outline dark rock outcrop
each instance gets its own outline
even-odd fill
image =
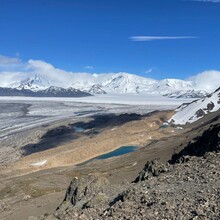
[[[176,154],[174,154],[169,162],[171,163],[182,162],[181,157],[186,156],[203,156],[208,152],[219,152],[220,150],[220,124],[215,124],[217,125],[211,125],[208,130],[204,131],[202,135],[200,136],[199,136],[191,141],[189,143],[183,150]]]
[[[23,89],[10,88],[6,88],[0,87],[0,96],[18,96],[37,97],[78,97],[91,96],[91,94],[90,93],[79,90],[78,89],[70,88],[65,89],[65,88],[51,86],[51,87],[48,88],[44,90],[34,91],[27,89],[21,88]]]
[[[134,183],[136,183],[142,181],[147,180],[151,177],[153,177],[151,176],[155,177],[159,176],[162,173],[168,172],[169,168],[168,170],[168,165],[166,165],[162,163],[157,160],[152,160],[154,161],[148,161],[145,166],[143,170],[142,170],[138,176],[134,181]]]
[[[94,207],[99,203],[95,201],[99,199],[99,202],[105,203],[106,198],[104,189],[108,184],[109,186],[109,182],[106,178],[94,175],[89,175],[91,176],[85,176],[81,178],[77,178],[73,179],[71,183],[66,192],[66,194],[63,202],[61,206],[58,207],[58,211],[60,209],[64,209],[71,204],[75,207],[79,209],[82,209],[90,207]]]

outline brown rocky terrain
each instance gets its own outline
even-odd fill
[[[21,148],[22,154],[25,156],[18,161],[3,168],[1,174],[8,175],[20,175],[36,171],[41,170],[64,166],[70,166],[84,162],[103,154],[114,150],[122,146],[137,146],[142,147],[153,141],[167,136],[174,135],[173,128],[160,129],[160,126],[172,115],[172,111],[167,111],[163,112],[159,112],[151,113],[145,116],[134,114],[111,115],[101,116],[97,116],[90,118],[86,118],[73,124],[68,123],[51,129],[46,132],[37,143],[27,145]],[[31,165],[45,160],[46,163],[38,166]],[[81,132],[77,132],[73,129],[79,127],[84,130]]]
[[[220,219],[220,125],[219,119],[200,135],[189,142],[186,147],[172,157],[169,163],[162,163],[157,160],[148,161],[143,169],[132,183],[128,183],[121,185],[112,185],[107,178],[99,175],[91,175],[73,179],[67,190],[64,200],[53,215],[45,216],[44,219],[52,220],[53,219],[216,219]]]
[[[2,165],[0,171],[0,213],[2,219],[28,219],[29,216],[37,216],[46,212],[52,212],[59,204],[71,179],[77,175],[86,175],[97,170],[104,173],[106,169],[110,171],[117,169],[119,170],[125,166],[125,169],[133,168],[133,162],[125,159],[124,164],[120,165],[119,162],[113,162],[117,158],[106,159],[103,167],[103,160],[99,161],[95,160],[87,164],[76,166],[73,164],[78,164],[119,147],[126,145],[134,145],[143,147],[147,144],[164,137],[177,134],[181,130],[176,130],[176,133],[172,132],[174,128],[160,128],[164,121],[168,119],[173,111],[166,111],[164,112],[156,112],[143,116],[135,114],[128,114],[116,115],[110,114],[97,117],[83,118],[73,122],[71,119],[57,122],[39,129],[32,129],[23,133],[18,133],[16,140],[9,139],[9,143],[15,143],[19,146],[13,149],[16,151],[18,147],[24,145],[21,149],[24,157],[16,162]],[[47,159],[48,163],[36,166],[30,164]],[[76,132],[74,127],[82,127],[85,129],[81,132]],[[134,167],[139,171],[141,165],[138,163]],[[31,134],[33,134],[33,138],[27,141]],[[50,160],[56,162],[51,165]],[[93,169],[90,163],[95,164]],[[116,172],[116,176],[121,174]],[[69,162],[68,158],[72,159]]]
[[[208,191],[207,186],[215,187],[219,193],[217,177],[219,179],[218,167],[219,154],[211,153],[208,162],[206,156],[198,158],[194,156],[186,163],[179,159],[185,156],[184,149],[192,143],[197,142],[197,138],[211,127],[219,124],[219,111],[208,115],[191,125],[185,125],[182,130],[178,127],[164,126],[163,123],[173,112],[158,112],[139,118],[126,119],[123,123],[118,123],[118,118],[94,124],[93,119],[87,119],[82,122],[88,129],[78,134],[76,139],[68,139],[70,133],[60,135],[56,147],[28,155],[14,165],[1,168],[0,197],[0,209],[1,219],[38,219],[45,213],[49,213],[48,218],[56,219],[124,219],[128,218],[141,219],[139,215],[143,211],[151,220],[149,213],[159,212],[158,207],[162,207],[159,201],[153,206],[146,212],[146,204],[151,203],[152,198],[160,196],[162,200],[167,200],[169,205],[174,206],[173,212],[178,213],[176,206],[179,207],[176,203],[172,203],[176,194],[180,193],[178,202],[185,196],[195,195],[189,202],[193,201],[198,196],[196,191],[189,191],[197,187],[193,181],[186,181],[187,177],[195,176],[198,180],[199,190],[208,195],[208,200],[215,191]],[[88,160],[98,155],[105,153],[123,145],[131,145],[142,146],[138,150],[132,153],[103,160]],[[53,135],[63,131],[63,125],[60,124],[46,134],[46,139],[39,143],[43,146],[48,143],[52,143],[57,140]],[[52,158],[59,158],[57,163],[52,166],[48,163],[37,167],[30,166],[30,164],[44,159],[48,155],[47,159]],[[73,149],[83,145],[87,150],[91,149],[90,154],[81,159]],[[150,192],[149,202],[142,206],[137,202],[145,190]],[[167,164],[174,154],[179,155],[178,159],[182,163]],[[71,162],[61,166],[60,165],[69,153],[71,157]],[[131,201],[123,202],[122,196],[127,192]],[[102,150],[99,152],[87,147],[91,145]],[[152,167],[149,177],[144,172],[149,170],[148,166]],[[64,130],[68,132],[69,123],[64,125]],[[65,201],[60,205],[64,197],[67,188],[69,189],[66,194]],[[156,161],[145,167],[147,161]],[[214,169],[210,161],[213,156]],[[211,177],[213,170],[217,173]],[[188,193],[182,194],[185,188]],[[190,210],[188,206],[184,206],[186,210]],[[98,144],[105,147],[103,150]],[[146,171],[141,172],[144,166]],[[213,196],[214,203],[218,204]],[[207,181],[206,185],[200,183]],[[75,193],[77,187],[79,194]],[[132,201],[136,194],[136,200]],[[54,213],[57,207],[60,208]],[[75,164],[70,164],[75,160]],[[142,173],[142,178],[138,175]],[[64,142],[66,137],[68,141]],[[83,150],[83,147],[77,149]],[[60,153],[62,157],[58,157]]]

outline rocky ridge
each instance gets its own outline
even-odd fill
[[[35,91],[31,91],[33,90],[23,88],[19,89],[15,88],[6,88],[0,87],[0,96],[18,96],[37,97],[78,97],[91,96],[91,94],[87,92],[84,92],[80,90],[72,88],[69,88],[65,89],[60,87],[50,86],[49,88],[41,90]]]

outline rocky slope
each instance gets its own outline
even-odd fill
[[[204,116],[210,112],[214,112],[220,109],[220,86],[216,91],[209,95],[204,98],[196,100],[189,104],[184,104],[179,107],[176,111],[176,114],[171,118],[169,122],[176,124],[182,124],[191,123],[196,121]]]
[[[45,219],[140,219],[220,219],[220,129],[219,118],[215,117],[209,121],[216,121],[213,125],[206,125],[203,133],[189,142],[185,147],[173,156],[169,163],[162,163],[156,160],[152,161],[148,161],[143,169],[132,183],[126,183],[118,185],[113,185],[109,183],[108,178],[101,175],[89,175],[74,179],[71,183],[66,193],[64,200],[53,215],[42,217]]]

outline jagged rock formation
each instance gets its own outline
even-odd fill
[[[168,166],[156,160],[152,160],[154,161],[148,161],[145,166],[144,169],[143,169],[135,180],[134,183],[137,183],[141,181],[147,180],[151,177],[156,177],[160,175],[162,173],[168,172]]]
[[[67,190],[63,204],[66,204],[59,207],[58,206],[58,210],[63,208],[64,205],[64,207],[69,205],[68,203],[72,204],[72,205],[81,209],[89,208],[94,207],[98,204],[96,200],[99,198],[99,200],[103,203],[105,203],[105,195],[103,190],[103,186],[105,186],[109,185],[109,181],[106,178],[94,175],[90,176],[84,177],[79,180],[78,178],[75,178],[71,183]]]
[[[101,213],[108,209],[110,203],[114,203],[116,194],[124,190],[126,186],[126,184],[122,186],[118,185],[111,185],[108,180],[108,179],[99,175],[93,174],[95,175],[84,176],[80,178],[74,178],[70,184],[66,192],[65,198],[61,204],[57,209],[54,216],[48,217],[54,219],[77,219],[81,214],[76,213],[81,210],[88,210],[88,217],[90,214],[94,216],[94,219],[98,219],[99,213]],[[81,215],[84,216],[84,214]],[[97,211],[97,216],[96,214]]]

